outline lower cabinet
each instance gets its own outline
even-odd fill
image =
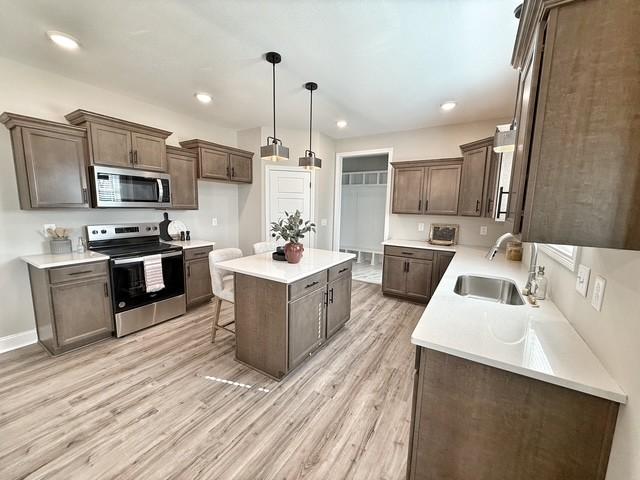
[[[288,284],[238,273],[235,274],[235,295],[236,359],[245,364],[279,381],[300,365],[338,332],[350,318],[351,308],[351,260]]]
[[[615,402],[426,348],[417,347],[413,401],[407,469],[407,480],[443,479],[470,480],[484,479],[527,480],[531,479],[604,480],[619,406]]]
[[[212,250],[212,247],[199,247],[184,250],[185,266],[184,279],[185,277],[185,288],[186,304],[187,308],[208,301],[213,297],[209,265],[209,254]]]
[[[49,352],[55,355],[111,336],[114,329],[107,262],[93,263],[47,269],[38,269],[29,265],[30,280],[39,341]]]
[[[383,294],[396,296],[419,302],[427,303],[453,257],[455,252],[447,252],[424,249],[407,248],[391,246],[385,246],[383,266],[382,288]]]

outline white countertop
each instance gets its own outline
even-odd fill
[[[503,253],[499,253],[492,262],[484,258],[487,248],[466,247],[458,245],[455,249],[456,253],[413,332],[411,340],[414,344],[596,396],[626,404],[626,395],[564,316],[550,300],[539,301],[540,308],[535,308],[527,303],[521,306],[506,305],[457,295],[453,290],[458,276],[466,274],[507,278],[513,280],[521,290],[526,283],[527,271],[522,262],[508,262]],[[413,244],[399,242],[408,248]]]
[[[355,254],[337,252],[319,249],[306,248],[299,263],[291,264],[285,261],[276,261],[272,259],[272,252],[238,258],[215,264],[226,270],[282,283],[291,283],[354,258]]]
[[[216,243],[217,242],[205,240],[198,240],[192,239],[194,240],[184,241],[175,240],[173,241],[163,241],[161,242],[173,245],[180,246],[184,249],[196,248],[201,247],[206,247],[208,246],[215,247]]]
[[[95,262],[109,259],[109,256],[91,251],[86,251],[83,253],[77,253],[75,252],[63,254],[38,254],[19,257],[25,262],[39,269],[43,269],[56,267],[67,266],[78,264]]]
[[[436,245],[431,244],[426,241],[412,240],[404,240],[390,239],[382,242],[382,245],[391,246],[401,247],[422,249],[443,251],[456,252],[456,246]]]

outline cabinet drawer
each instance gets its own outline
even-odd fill
[[[328,278],[329,282],[330,282],[337,278],[341,276],[350,274],[352,270],[352,261],[350,260],[330,268],[329,271]]]
[[[320,288],[326,285],[327,281],[327,271],[325,270],[300,280],[289,285],[289,301],[292,301]]]
[[[106,261],[101,261],[99,262],[82,264],[66,267],[53,268],[49,270],[49,279],[52,284],[75,280],[81,278],[103,275],[107,275],[108,270]]]
[[[197,259],[204,258],[208,256],[209,252],[211,252],[213,248],[210,246],[206,246],[208,247],[203,247],[184,249],[184,258],[186,262],[193,259]]]
[[[418,249],[414,248],[409,248],[393,246],[385,246],[384,250],[384,254],[387,255],[399,256],[403,257],[421,259],[428,260],[432,260],[434,256],[434,252],[431,250]]]

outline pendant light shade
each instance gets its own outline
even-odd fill
[[[283,145],[281,140],[277,138],[276,133],[276,88],[275,65],[281,62],[281,55],[276,52],[268,52],[265,57],[268,62],[272,64],[272,76],[273,98],[273,136],[267,137],[266,145],[262,146],[260,150],[262,160],[280,161],[289,159],[289,149]]]
[[[497,131],[494,137],[494,146],[493,148],[494,152],[499,153],[513,152],[515,150],[516,132],[514,129],[510,129],[506,131]]]
[[[317,168],[321,168],[322,162],[311,149],[312,139],[312,101],[313,91],[318,90],[318,85],[313,82],[309,82],[304,85],[306,89],[310,91],[310,111],[309,134],[309,149],[305,151],[305,157],[299,157],[299,166],[304,167],[309,170]]]

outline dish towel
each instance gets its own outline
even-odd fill
[[[162,266],[162,259],[161,254],[143,256],[144,272],[146,291],[148,293],[156,292],[165,288]]]

